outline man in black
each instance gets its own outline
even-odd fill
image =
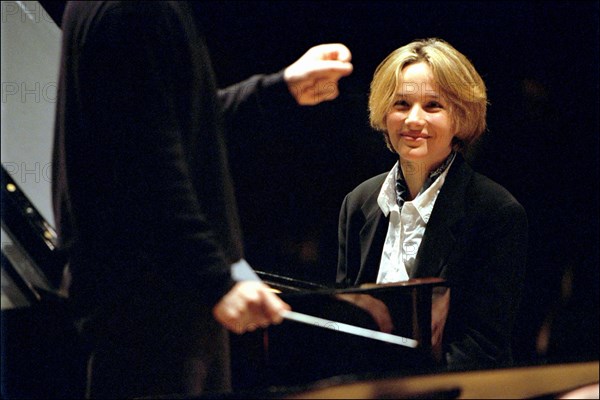
[[[337,80],[351,72],[350,53],[343,44],[317,45],[279,74],[257,76],[225,90],[217,91],[209,56],[189,5],[182,2],[75,2],[68,4],[62,21],[63,37],[53,159],[53,203],[62,249],[68,253],[71,282],[68,294],[79,316],[82,333],[92,346],[87,395],[91,397],[129,397],[166,394],[198,394],[204,391],[225,391],[230,389],[227,337],[222,326],[239,333],[281,321],[280,311],[290,308],[258,281],[233,282],[230,272],[230,265],[244,263],[241,235],[231,178],[228,169],[222,118],[232,118],[238,110],[258,114],[272,102],[314,104],[337,97]]]

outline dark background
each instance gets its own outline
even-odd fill
[[[336,101],[314,107],[304,107],[274,117],[265,125],[250,120],[247,127],[238,127],[239,138],[231,143],[230,161],[236,185],[246,244],[246,257],[256,269],[321,283],[333,283],[337,256],[337,221],[339,208],[346,193],[367,178],[390,169],[396,159],[386,148],[380,135],[368,127],[367,96],[372,73],[380,61],[393,50],[417,38],[441,37],[469,57],[488,85],[489,105],[488,131],[471,158],[473,167],[505,186],[526,207],[530,225],[527,283],[515,334],[515,357],[518,362],[598,359],[599,173],[598,73],[599,69],[599,1],[536,2],[532,1],[403,1],[399,2],[377,1],[225,1],[195,3],[195,9],[202,23],[220,87],[229,85],[256,73],[275,72],[290,64],[316,43],[343,42],[353,53],[354,74],[342,80],[340,97]],[[64,2],[41,2],[49,13],[59,21]],[[536,350],[536,341],[541,332],[549,334],[549,345]]]

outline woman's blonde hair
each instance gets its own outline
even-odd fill
[[[376,69],[370,86],[369,107],[370,123],[373,128],[383,132],[387,147],[393,152],[386,126],[386,117],[393,104],[397,90],[401,84],[401,72],[406,66],[421,62],[427,63],[430,67],[439,92],[447,101],[449,114],[455,129],[454,149],[463,151],[474,141],[482,135],[486,128],[487,93],[485,83],[472,64],[465,56],[445,41],[437,38],[429,38],[415,41],[394,51],[385,58]]]

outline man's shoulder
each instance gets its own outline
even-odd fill
[[[63,24],[86,23],[92,26],[109,22],[114,23],[121,21],[129,23],[135,22],[141,24],[152,26],[159,24],[171,18],[188,19],[191,15],[191,11],[185,2],[144,1],[72,1],[66,5],[64,16]]]

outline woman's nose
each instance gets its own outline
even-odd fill
[[[425,122],[422,108],[418,105],[414,104],[411,108],[406,118],[405,123],[409,128],[413,126],[418,127],[422,126]]]

